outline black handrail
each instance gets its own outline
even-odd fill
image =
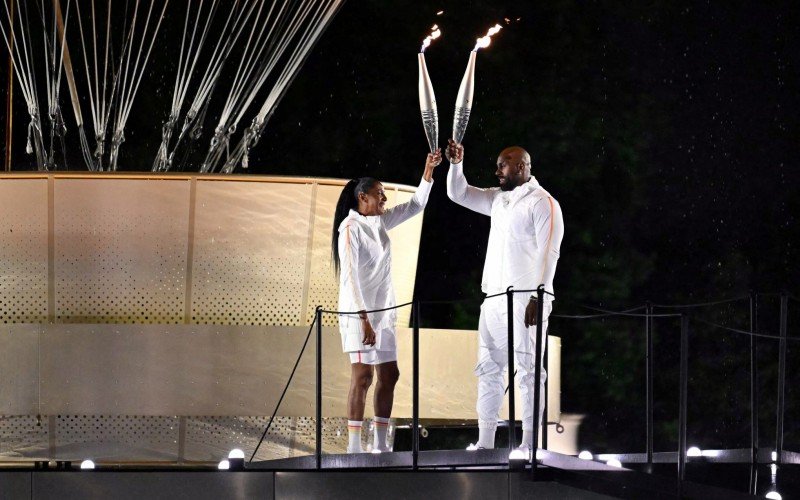
[[[776,438],[777,463],[781,463],[783,447],[783,426],[785,410],[786,352],[788,342],[800,339],[788,337],[787,317],[789,300],[799,300],[784,291],[780,295],[780,331],[778,335],[758,332],[758,295],[768,296],[773,294],[758,294],[751,292],[749,296],[692,304],[670,305],[650,303],[623,311],[617,311],[591,306],[580,306],[598,313],[583,315],[549,315],[561,319],[591,319],[607,317],[636,317],[645,319],[646,355],[646,374],[647,462],[652,465],[653,449],[653,318],[681,318],[679,402],[679,447],[678,474],[681,485],[685,477],[687,420],[689,327],[691,320],[726,331],[750,336],[751,346],[750,366],[751,378],[751,461],[757,464],[758,437],[756,338],[780,340]],[[306,348],[312,329],[316,326],[317,347],[316,358],[316,469],[322,469],[322,314],[358,314],[364,311],[345,312],[325,310],[318,305],[307,336],[289,378],[263,434],[251,456],[251,462],[268,432]],[[412,305],[413,348],[412,417],[413,426],[412,441],[412,468],[418,469],[419,444],[419,345],[421,304],[456,303],[470,301],[474,299],[448,301],[413,301],[390,307],[366,311],[368,313],[381,312]],[[750,304],[750,327],[748,331],[714,323],[682,313],[654,313],[655,308],[691,309],[738,301],[748,297]],[[531,455],[532,475],[536,475],[536,454],[540,433],[547,431],[539,417],[542,391],[540,381],[543,367],[541,360],[547,336],[541,321],[537,321],[536,331],[533,415],[535,420],[533,435],[534,444]],[[514,332],[513,321],[509,321],[508,329],[509,403],[509,448],[513,449],[515,442],[514,359]],[[541,286],[536,290],[514,290],[511,286],[504,292],[486,296],[482,300],[505,295],[507,299],[508,317],[513,318],[513,294],[537,292],[537,318],[543,318],[545,295],[553,295]],[[546,438],[542,434],[543,449],[547,447]],[[644,313],[635,313],[644,307]]]

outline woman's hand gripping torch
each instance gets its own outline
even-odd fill
[[[424,40],[418,57],[419,77],[418,87],[420,108],[423,125],[431,153],[435,152],[438,146],[438,115],[436,101],[432,84],[427,69],[424,54],[425,49],[430,45],[431,41],[441,37],[441,32],[435,24],[431,29],[431,33]]]

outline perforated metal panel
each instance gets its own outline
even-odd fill
[[[339,284],[331,262],[331,249],[332,227],[335,207],[343,186],[318,185],[316,193],[316,204],[314,214],[314,231],[312,245],[308,294],[308,306],[304,320],[308,325],[314,319],[315,305],[322,305],[325,310],[336,310],[338,305]],[[323,319],[323,326],[338,326],[338,315],[324,314]]]
[[[43,420],[35,415],[1,415],[0,420],[0,455],[4,458],[23,458],[31,456],[47,456],[49,437],[49,428],[47,418]]]
[[[41,325],[21,324],[0,324],[0,414],[14,415],[21,414],[34,414],[39,412],[39,402],[41,375],[39,362]]]
[[[250,457],[269,421],[269,416],[218,417],[200,416],[177,417],[173,416],[100,415],[0,416],[0,458],[7,460],[40,458],[73,460],[91,457],[96,460],[138,461],[147,460],[216,462],[226,457],[231,449],[240,448]],[[276,416],[255,457],[257,461],[313,454],[315,449],[315,419],[308,417],[294,417]],[[347,418],[323,418],[323,453],[345,453],[348,443]],[[371,421],[367,421],[362,434],[362,446],[369,451],[371,444]],[[393,422],[388,437],[393,438]]]
[[[310,213],[312,208],[312,184],[237,183],[204,181],[198,182],[196,203],[198,208],[195,218],[192,305],[192,322],[201,323],[255,325],[301,325]]]
[[[58,415],[55,419],[55,425],[53,445],[55,449],[55,458],[74,459],[88,456],[135,460],[144,460],[161,458],[167,460],[174,459],[178,449],[179,429],[179,417],[120,415]]]
[[[408,273],[409,268],[416,270],[418,256],[418,252],[408,252],[403,250],[407,248],[419,248],[423,215],[422,213],[392,229],[389,233],[392,243],[392,279],[395,290],[397,305],[411,301],[413,297],[415,278],[415,274]],[[408,306],[397,310],[397,326],[410,326],[411,307]],[[392,205],[408,202],[414,196],[411,192],[396,190],[392,190],[393,194]]]
[[[344,181],[278,178],[218,179],[214,177],[121,175],[32,174],[34,178],[0,175],[0,225],[0,323],[110,323],[155,324],[185,323],[235,325],[308,325],[316,305],[335,310],[338,300],[338,284],[330,265],[331,218]],[[417,247],[422,220],[420,216],[392,231],[394,260],[393,275],[398,300],[406,301],[413,292]],[[411,189],[387,184],[390,206],[410,198]],[[399,325],[407,325],[409,309],[399,311]],[[325,326],[337,326],[336,315],[325,315]]]
[[[210,461],[223,459],[232,448],[239,448],[245,451],[248,458],[258,444],[259,439],[269,421],[269,417],[193,417],[188,420],[186,436],[186,460]],[[282,417],[278,416],[272,424],[268,433],[259,449],[255,459],[264,460],[313,454],[315,449],[315,419],[308,417]],[[346,419],[323,419],[323,450],[327,453],[341,453],[347,449]]]
[[[60,179],[55,184],[54,206],[55,250],[55,301],[57,322],[89,323],[180,323],[184,320],[187,246],[190,183],[186,180],[78,179]]]
[[[0,181],[0,323],[38,323],[47,321],[48,311],[48,220],[47,179],[19,179],[12,183]]]

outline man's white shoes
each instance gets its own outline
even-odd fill
[[[531,461],[531,448],[527,443],[523,443],[523,444],[511,451],[509,455],[509,460],[520,460]]]

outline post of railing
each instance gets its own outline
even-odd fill
[[[688,336],[689,328],[689,317],[685,314],[681,314],[680,359],[679,418],[679,432],[678,469],[679,497],[682,498],[683,483],[685,476],[687,445],[687,404],[688,382],[688,360],[689,340]]]
[[[758,460],[758,396],[757,373],[757,350],[756,337],[753,335],[750,336],[750,407],[751,413],[750,417],[751,421],[751,463],[755,464]],[[755,333],[757,328],[757,294],[751,291],[749,297],[750,331]]]
[[[316,445],[315,449],[316,469],[322,469],[322,306],[317,306],[315,311],[316,317]]]
[[[546,380],[543,387],[544,397],[543,411],[542,436],[542,449],[547,450],[548,448],[549,420],[548,414],[549,410],[549,365],[548,361],[549,349],[549,343],[548,330],[543,331],[543,345],[542,366],[546,375]],[[538,310],[536,314],[540,313]]]
[[[654,374],[653,343],[653,336],[652,319],[653,307],[651,302],[647,301],[645,308],[646,359],[646,454],[648,467],[651,472],[653,461],[653,448],[654,450],[653,438],[654,434],[653,429],[653,384]]]
[[[419,441],[419,334],[420,312],[420,301],[414,301],[412,308],[412,325],[413,329],[412,346],[412,470],[418,470]]]
[[[784,432],[785,396],[786,362],[787,346],[787,325],[788,303],[788,295],[785,291],[780,293],[780,334],[779,357],[778,392],[777,412],[776,435],[776,443],[775,447],[776,455],[776,463],[781,465],[783,448]]]
[[[513,287],[509,286],[506,291],[507,305],[508,350],[508,392],[509,398],[508,409],[508,425],[509,453],[514,449],[516,441],[515,424],[515,397],[514,374],[514,321],[513,306],[514,296]]]
[[[546,415],[540,419],[539,415],[541,407],[540,399],[542,394],[541,385],[542,366],[541,359],[542,353],[544,311],[544,286],[540,285],[537,289],[537,313],[535,347],[534,362],[535,360],[534,377],[533,417],[533,431],[531,453],[531,469],[532,479],[536,481],[537,467],[537,453],[540,430],[542,429],[542,425],[546,420]],[[546,424],[542,432],[547,432]]]

